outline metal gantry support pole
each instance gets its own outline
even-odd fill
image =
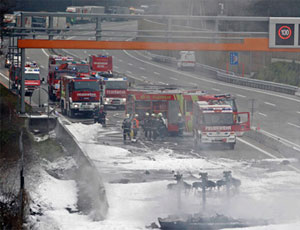
[[[205,211],[206,207],[206,190],[208,177],[208,173],[199,173],[200,177],[201,175],[202,185],[202,210]]]
[[[21,48],[21,74],[20,72],[21,78],[21,114],[24,114],[25,112],[25,49],[23,48]],[[25,27],[25,18],[22,12],[21,14],[21,27]]]
[[[50,29],[53,29],[53,16],[49,16],[49,24],[48,28],[51,30],[47,31],[51,34],[53,33],[53,30]],[[49,35],[48,39],[51,40],[53,40],[54,35],[53,37],[53,35]]]
[[[96,35],[96,41],[101,41],[101,17],[97,17],[96,20],[96,32],[95,37]]]

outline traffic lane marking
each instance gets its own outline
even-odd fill
[[[155,73],[154,74],[159,75],[161,74],[157,72],[153,72]]]
[[[271,106],[276,107],[276,105],[272,103],[268,102],[265,102],[263,103]]]
[[[211,90],[220,91],[220,89],[215,88],[211,88],[213,89]]]
[[[258,114],[263,115],[261,116],[267,117],[267,115],[263,113],[258,112]]]
[[[9,78],[2,73],[0,71],[0,75],[9,81]]]
[[[144,70],[146,69],[142,67],[138,67],[140,68],[139,69]]]
[[[174,77],[170,77],[170,79],[174,80],[178,80],[178,79]]]
[[[236,94],[236,96],[240,97],[245,98],[246,96],[240,94]]]
[[[49,54],[44,50],[46,49],[42,49],[42,51],[48,58],[49,56]]]
[[[129,66],[133,66],[133,64],[132,63],[128,63]]]
[[[300,128],[300,126],[289,122],[286,124],[288,124],[297,128]]]
[[[127,73],[132,74],[132,72],[130,71],[126,71]]]
[[[119,62],[123,62],[123,60],[121,59],[119,59]]]
[[[298,114],[300,114],[300,111],[297,111]]]
[[[300,100],[295,98],[288,97],[283,95],[273,93],[255,89],[247,87],[243,87],[235,85],[229,84],[227,84],[223,82],[215,81],[203,78],[200,77],[202,76],[195,76],[191,74],[184,72],[176,70],[172,68],[167,67],[152,63],[152,62],[142,60],[134,56],[125,50],[122,51],[132,58],[146,64],[150,65],[166,70],[179,74],[183,75],[187,77],[195,79],[201,81],[203,81],[219,85],[226,86],[233,88],[235,88],[241,90],[241,89],[244,90],[248,91],[255,92],[271,96],[273,96],[289,100],[291,101],[300,102]]]
[[[270,157],[274,159],[282,159],[278,157],[277,157],[274,155],[262,149],[257,146],[254,145],[238,137],[237,136],[237,140],[241,141],[242,142],[247,145],[248,145],[253,148],[257,150],[265,155]],[[297,172],[300,173],[300,169],[297,168],[291,165],[286,165],[291,168]]]

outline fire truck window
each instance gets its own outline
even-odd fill
[[[193,101],[186,101],[186,112],[192,112],[193,110]]]
[[[179,106],[179,102],[177,101],[169,101],[168,106],[168,123],[172,124],[177,123],[178,119],[178,114],[180,111]]]
[[[213,125],[217,126],[226,125],[232,125],[234,124],[233,115],[232,113],[216,113],[212,114],[210,113],[206,113],[208,114],[204,114],[204,118],[203,120],[205,125]]]
[[[39,78],[39,74],[34,74],[26,73],[25,76],[25,80],[41,80]]]
[[[74,82],[74,90],[78,91],[82,90],[82,91],[86,90],[87,91],[98,91],[99,89],[99,85],[97,81],[76,81],[78,82]]]
[[[150,109],[151,111],[151,102],[149,101],[136,101],[135,104],[136,110],[144,110],[146,111]]]
[[[127,82],[125,81],[106,81],[105,84],[106,89],[127,89],[128,85],[127,87]]]

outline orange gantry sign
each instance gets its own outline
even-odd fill
[[[42,48],[51,49],[49,48],[58,49],[96,49],[119,50],[189,50],[216,51],[254,51],[277,52],[300,52],[300,48],[269,48],[269,38],[245,38],[242,43],[211,43],[189,42],[160,42],[138,41],[101,41],[79,40],[54,40],[32,39],[24,39],[18,40],[18,48]]]

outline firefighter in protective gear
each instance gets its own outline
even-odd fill
[[[133,136],[133,138],[135,141],[138,133],[139,127],[139,123],[138,114],[135,114],[135,116],[132,121]]]
[[[131,140],[130,131],[131,133],[131,122],[130,115],[128,114],[126,114],[126,118],[124,119],[122,124],[123,134],[123,141],[125,142],[128,135],[129,140]]]
[[[157,137],[158,135],[161,139],[162,138],[166,136],[167,129],[166,124],[166,122],[162,114],[163,113],[159,113],[157,119],[156,124],[157,122]]]
[[[178,113],[178,123],[177,121],[178,125],[178,136],[183,136],[183,132],[185,127],[185,122],[183,118],[181,113]]]
[[[150,115],[147,111],[145,114],[145,117],[144,117],[142,126],[144,131],[145,138],[147,139],[150,134]]]
[[[155,113],[152,113],[149,121],[149,138],[150,140],[154,140],[156,137],[156,132],[157,126],[156,117]]]

